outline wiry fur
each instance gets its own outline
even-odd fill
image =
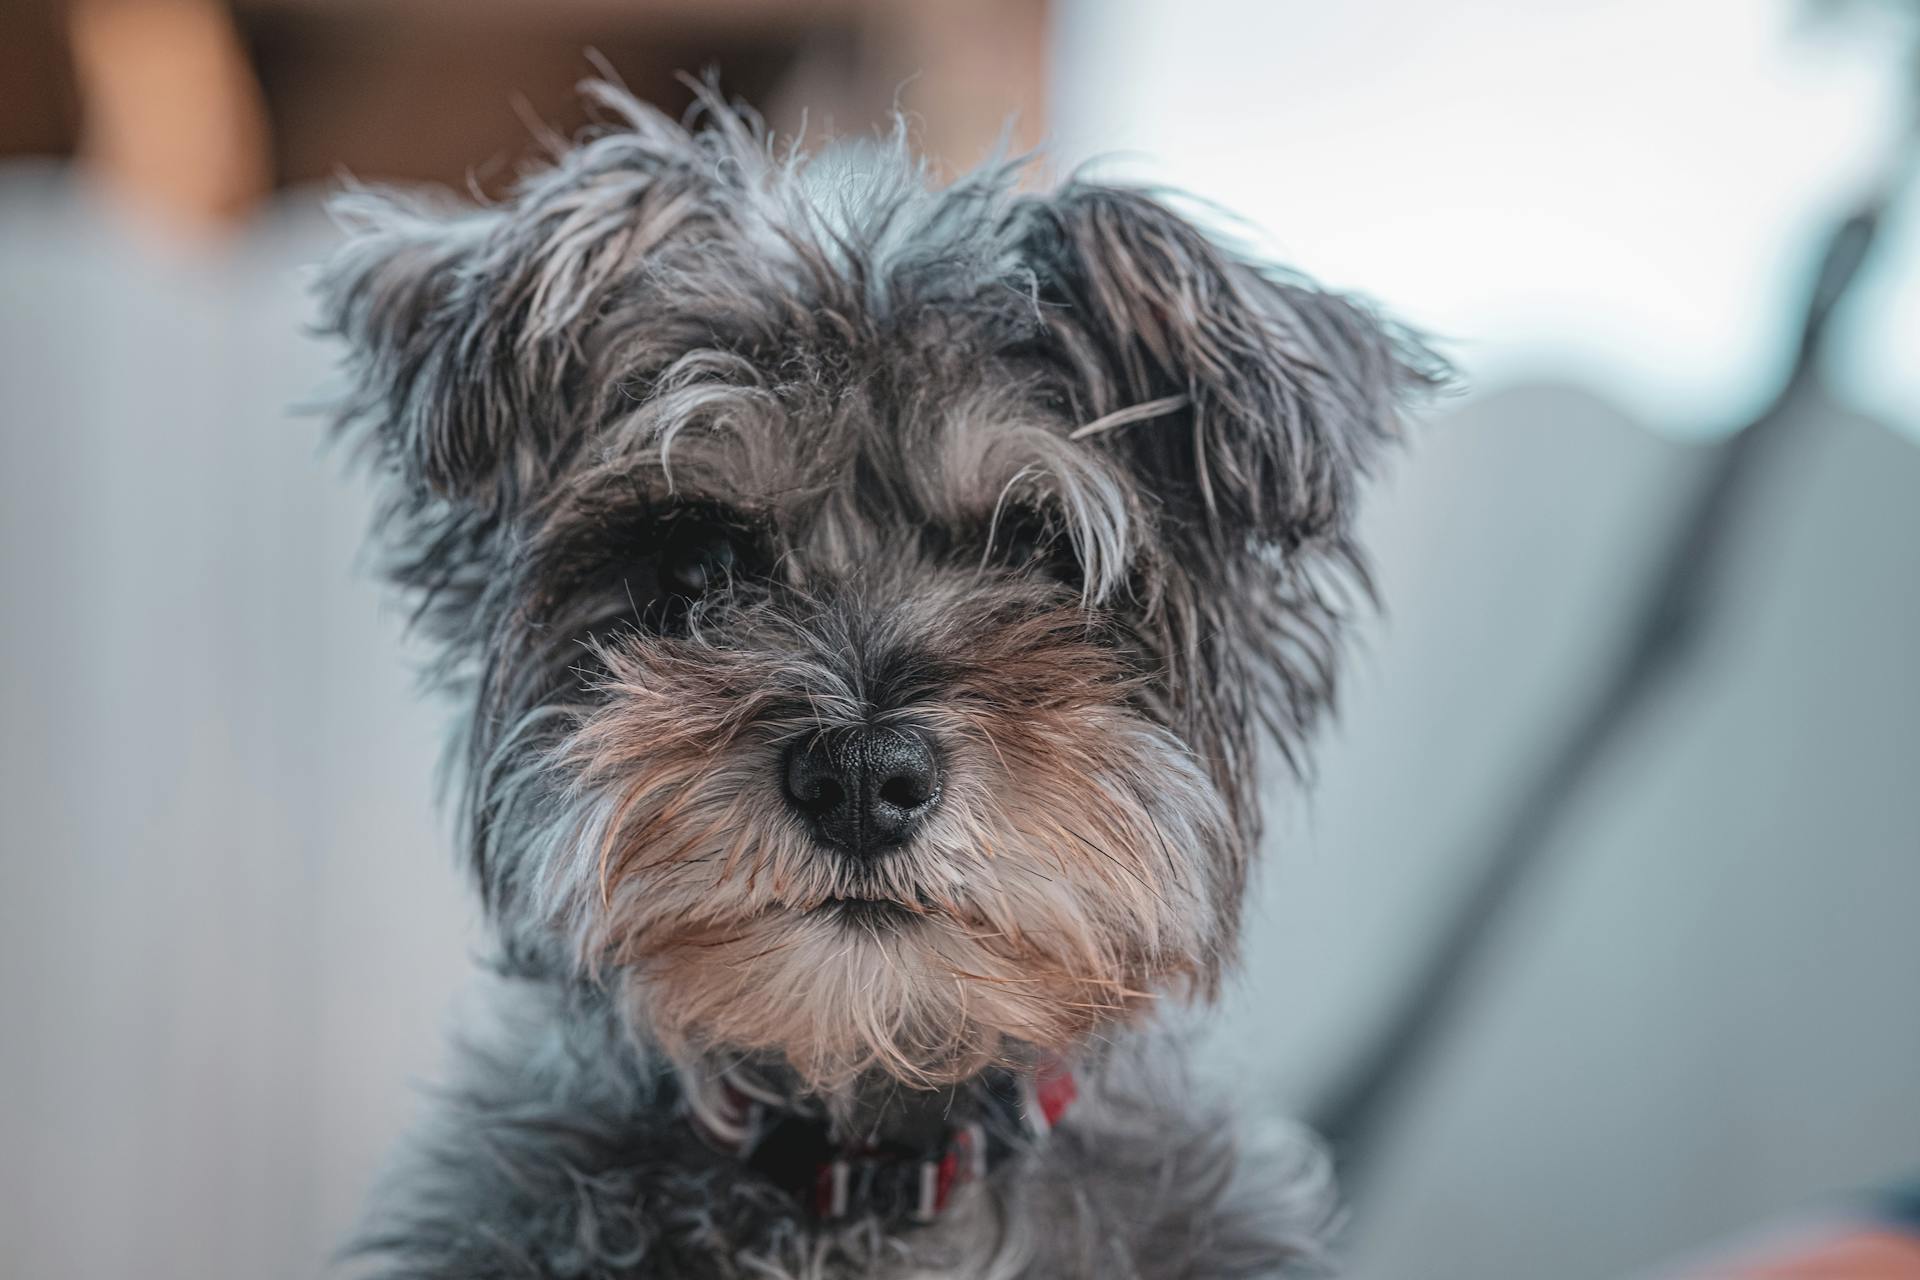
[[[1365,580],[1348,537],[1356,486],[1432,362],[1363,306],[1241,262],[1148,194],[1078,182],[1048,196],[1019,194],[1011,165],[932,191],[903,144],[778,160],[752,121],[709,101],[706,127],[688,132],[604,84],[587,90],[615,120],[493,207],[450,211],[371,192],[340,201],[354,234],[325,277],[326,322],[349,346],[354,391],[342,415],[385,479],[392,572],[444,648],[437,678],[469,702],[465,804],[473,866],[523,1013],[503,1044],[469,1053],[470,1080],[402,1177],[366,1246],[403,1276],[1267,1276],[1310,1249],[1313,1210],[1235,1172],[1234,1145],[1193,1109],[1092,1048],[1122,1038],[1158,998],[1213,992],[1235,949],[1240,901],[1259,826],[1251,776],[1262,729],[1294,760],[1331,691],[1341,609]],[[928,1229],[814,1228],[780,1197],[695,1143],[677,1113],[678,1080],[729,1060],[773,1064],[796,1095],[884,1122],[896,1099],[965,1085],[986,1067],[1026,1068],[1042,1053],[1076,1059],[1095,1096],[1053,1140]],[[820,729],[907,726],[939,743],[945,790],[910,846],[866,862],[823,850],[781,797],[781,753]],[[638,558],[690,512],[730,528],[756,561],[668,621]],[[846,896],[892,902],[903,922],[863,931],[819,907]],[[1049,542],[1039,560],[1012,562],[999,549],[1022,522]]]
[[[672,1075],[614,1068],[633,1053],[612,1006],[550,985],[506,980],[496,1018],[462,1044],[465,1076],[444,1094],[432,1123],[416,1136],[356,1245],[392,1277],[727,1277],[742,1280],[838,1280],[852,1275],[904,1279],[1059,1280],[1070,1277],[1241,1280],[1321,1271],[1333,1204],[1328,1167],[1311,1142],[1278,1126],[1263,1126],[1194,1099],[1175,1069],[1176,1047],[1152,1038],[1110,1055],[1066,1123],[1028,1158],[960,1200],[937,1223],[900,1234],[861,1220],[824,1230],[796,1217],[791,1204],[697,1141],[677,1113],[678,1081]]]

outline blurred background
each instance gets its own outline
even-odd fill
[[[319,202],[341,175],[502,192],[545,130],[572,131],[591,47],[644,98],[683,109],[678,71],[711,68],[782,130],[863,135],[897,106],[950,173],[1010,141],[1046,149],[1048,167],[1170,184],[1218,204],[1222,229],[1334,286],[1362,291],[1437,336],[1464,376],[1377,489],[1366,517],[1386,609],[1366,624],[1310,792],[1279,778],[1244,973],[1201,1051],[1247,1110],[1331,1125],[1354,1199],[1345,1247],[1354,1276],[1526,1280],[1621,1276],[1920,1173],[1920,217],[1911,194],[1915,8],[1770,0],[1284,0],[6,0],[0,30],[0,1274],[21,1278],[318,1276],[437,1067],[478,939],[434,786],[446,710],[417,699],[402,615],[366,571],[364,496],[322,441],[333,354],[310,336],[306,273],[335,239]]]

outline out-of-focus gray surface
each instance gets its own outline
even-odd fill
[[[0,768],[0,1274],[30,1280],[131,1276],[185,1280],[314,1275],[355,1212],[371,1169],[414,1106],[410,1083],[433,1072],[447,997],[466,966],[465,905],[431,801],[439,718],[414,698],[394,616],[357,566],[366,506],[322,450],[318,419],[290,416],[288,405],[321,387],[328,357],[301,335],[309,317],[297,268],[329,243],[330,227],[310,209],[276,215],[235,245],[192,254],[143,245],[94,205],[40,179],[12,173],[0,188],[0,662],[4,763]]]
[[[323,253],[331,232],[309,207],[287,208],[217,254],[155,249],[44,175],[0,174],[0,1092],[0,1260],[7,1275],[198,1280],[316,1274],[439,1059],[444,1014],[468,967],[470,912],[430,802],[441,715],[414,698],[397,616],[360,567],[364,499],[292,404],[323,387],[329,358],[300,332],[308,314],[296,268]],[[1868,423],[1817,426],[1781,469],[1739,562],[1729,616],[1691,682],[1654,714],[1575,811],[1567,846],[1496,950],[1488,981],[1416,1097],[1352,1241],[1359,1276],[1523,1280],[1607,1275],[1830,1191],[1920,1165],[1920,673],[1920,450]],[[1569,390],[1537,388],[1455,405],[1402,462],[1369,516],[1391,618],[1371,627],[1311,802],[1280,800],[1242,982],[1211,1045],[1249,1098],[1296,1105],[1328,1077],[1459,881],[1459,857],[1596,659],[1683,478],[1681,452]]]
[[[1723,614],[1690,668],[1572,807],[1565,838],[1489,950],[1484,979],[1378,1157],[1383,1174],[1352,1225],[1357,1277],[1607,1277],[1822,1198],[1920,1170],[1920,786],[1920,449],[1873,423],[1807,420],[1764,484],[1733,565]],[[1323,747],[1321,785],[1270,843],[1246,971],[1218,1044],[1241,1079],[1273,1078],[1282,1100],[1297,1104],[1339,1069],[1386,983],[1417,957],[1479,836],[1585,689],[1697,459],[1687,447],[1650,436],[1585,395],[1545,388],[1505,392],[1464,406],[1427,430],[1374,504],[1369,526],[1388,610],[1354,666],[1345,716]]]

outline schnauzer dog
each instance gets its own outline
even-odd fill
[[[903,140],[780,156],[751,117],[708,98],[696,125],[680,126],[606,84],[588,86],[609,124],[562,148],[500,204],[454,209],[363,191],[338,201],[353,235],[323,276],[325,324],[350,350],[341,422],[385,486],[380,532],[392,575],[438,647],[433,677],[461,700],[465,837],[493,942],[498,1012],[462,1039],[453,1083],[390,1177],[356,1249],[385,1277],[499,1277],[1228,1277],[1281,1275],[1316,1254],[1329,1215],[1324,1162],[1249,1160],[1244,1125],[1179,1086],[1152,1009],[1214,994],[1231,962],[1258,821],[1254,779],[1263,741],[1294,762],[1331,691],[1341,616],[1367,589],[1350,530],[1360,481],[1438,365],[1416,340],[1367,308],[1224,250],[1150,193],[1080,181],[1037,195],[1010,162],[938,188]]]

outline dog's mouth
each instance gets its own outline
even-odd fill
[[[830,919],[847,926],[873,931],[905,927],[925,915],[928,908],[922,904],[911,905],[891,898],[873,898],[853,896],[828,897],[808,913]]]

